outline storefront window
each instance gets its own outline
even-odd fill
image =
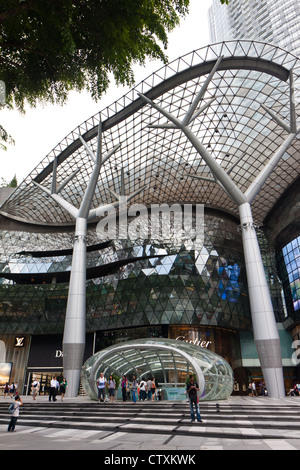
[[[222,357],[230,364],[233,369],[240,366],[241,362],[241,356],[239,340],[239,335],[236,331],[222,328],[205,326],[193,327],[186,325],[180,326],[169,326],[169,338],[185,342],[191,343],[197,346],[214,352]]]
[[[283,248],[283,254],[288,275],[293,302],[293,306],[295,311],[300,310],[300,236],[299,236]]]
[[[288,312],[290,314],[300,311],[300,235],[284,247],[278,255],[278,271],[283,284],[284,291]]]

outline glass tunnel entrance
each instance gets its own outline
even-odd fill
[[[107,379],[112,374],[121,378],[124,374],[131,383],[134,374],[138,380],[152,378],[156,379],[162,398],[168,400],[186,400],[186,378],[191,374],[195,374],[199,387],[199,401],[227,399],[232,393],[234,380],[231,367],[222,357],[206,349],[198,347],[192,344],[169,339],[144,339],[142,340],[128,341],[119,345],[114,345],[95,354],[86,361],[82,368],[81,381],[86,393],[92,399],[97,400],[97,389],[96,382],[102,372]]]

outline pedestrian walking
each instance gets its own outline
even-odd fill
[[[9,388],[9,395],[12,399],[15,393],[15,385],[13,381]]]
[[[67,382],[65,378],[63,378],[62,382],[60,384],[61,400],[62,402],[63,400],[63,399],[67,390],[68,386]]]
[[[113,402],[114,404],[115,398],[115,392],[116,384],[115,380],[114,380],[112,375],[110,375],[106,385],[107,385],[109,392],[110,403],[111,402]]]
[[[143,377],[139,385],[140,391],[140,400],[143,401],[146,399],[146,394],[147,386],[146,382],[144,378]]]
[[[262,382],[260,384],[260,395],[263,396],[267,396],[267,390],[266,385],[264,380],[262,380]]]
[[[36,379],[38,378],[34,378],[33,383],[32,381],[31,391],[33,398],[33,400],[36,400],[36,398],[39,392],[40,388],[40,384],[38,380]]]
[[[57,401],[56,396],[58,388],[58,382],[55,376],[51,379],[50,385],[49,400],[50,403],[52,397],[53,402]]]
[[[152,401],[154,401],[156,393],[156,382],[154,376],[152,379],[152,390],[151,388],[152,396]]]
[[[158,394],[158,390],[159,386],[157,378],[154,378],[155,390],[155,394],[154,392],[155,398],[155,400],[159,400]]]
[[[101,371],[100,376],[97,381],[98,393],[98,403],[106,401],[105,400],[105,394],[106,382],[107,382],[102,372]]]
[[[10,422],[7,430],[8,432],[12,432],[15,431],[15,427],[19,416],[19,409],[23,404],[23,403],[21,399],[18,395],[16,395],[15,400],[13,404],[13,409]]]
[[[131,387],[132,393],[132,400],[135,404],[137,402],[138,396],[137,394],[138,390],[138,382],[135,375],[134,377],[133,375],[133,379]]]
[[[5,384],[4,393],[4,398],[6,398],[8,393],[9,393],[9,383],[7,383]]]
[[[189,397],[190,405],[191,421],[194,422],[195,420],[195,410],[198,423],[199,422],[203,422],[201,418],[200,411],[199,403],[198,402],[198,396],[197,392],[199,391],[199,387],[197,382],[195,382],[194,376],[190,374],[189,380],[187,384],[187,393]]]
[[[127,377],[124,375],[123,375],[121,384],[122,394],[123,402],[126,402],[127,400],[127,396],[128,382]]]
[[[147,398],[150,402],[152,398],[152,393],[153,383],[152,378],[149,378],[147,382]]]
[[[254,380],[252,383],[252,396],[258,396],[256,388],[256,384]]]

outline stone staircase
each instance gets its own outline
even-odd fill
[[[289,399],[285,401],[273,403],[271,399],[261,398],[257,399],[246,399],[239,402],[228,400],[217,403],[211,402],[204,402],[200,404],[202,423],[191,423],[188,402],[139,402],[135,404],[131,402],[99,403],[89,401],[65,402],[31,401],[26,401],[21,409],[18,425],[51,428],[94,430],[115,432],[142,433],[191,436],[220,437],[239,439],[273,439],[300,438],[300,399],[293,402]],[[0,402],[0,424],[7,424],[10,418],[8,407],[12,401],[4,400]]]

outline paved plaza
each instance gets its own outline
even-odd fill
[[[230,397],[227,401],[201,403],[201,415],[204,423],[190,423],[189,406],[187,402],[152,402],[134,403],[97,404],[86,397],[66,398],[62,404],[60,396],[55,404],[46,397],[38,397],[35,403],[31,397],[23,397],[23,407],[14,433],[7,433],[7,424],[10,418],[7,409],[12,399],[1,397],[0,408],[0,450],[104,450],[103,458],[116,458],[122,454],[129,456],[143,451],[163,455],[168,452],[183,453],[190,451],[215,450],[300,450],[300,397],[287,397],[281,400],[264,397]]]

